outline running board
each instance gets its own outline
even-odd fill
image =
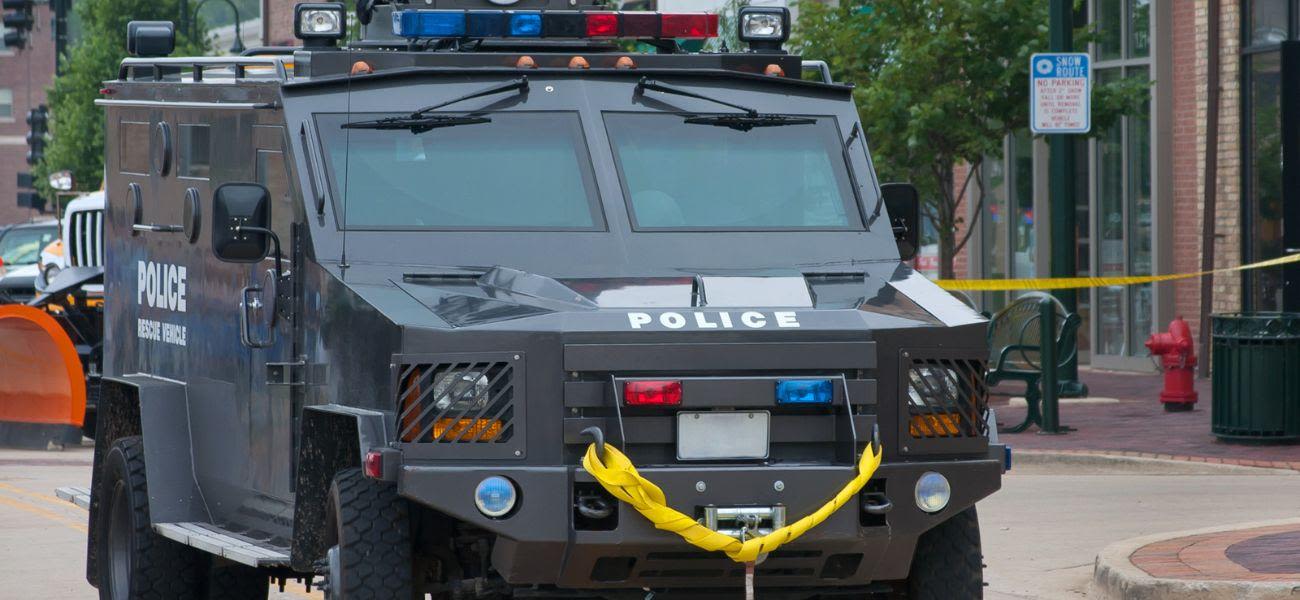
[[[158,523],[153,525],[155,532],[164,537],[228,559],[234,562],[257,568],[284,566],[288,566],[290,561],[288,549],[274,546],[235,534],[206,523]]]
[[[90,489],[85,487],[69,486],[55,489],[56,496],[61,499],[69,502],[85,510],[89,510],[90,502]]]

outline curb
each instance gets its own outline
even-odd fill
[[[1125,455],[1100,451],[1017,450],[1013,448],[1013,473],[1016,465],[1051,466],[1072,466],[1102,468],[1121,471],[1128,470],[1150,470],[1155,467],[1164,470],[1169,474],[1202,474],[1300,476],[1300,471],[1281,466],[1273,467],[1239,465],[1241,464],[1203,462],[1188,460],[1184,457],[1158,457]]]
[[[1106,547],[1096,556],[1089,598],[1101,600],[1294,600],[1300,597],[1300,582],[1264,582],[1217,580],[1170,579],[1153,577],[1131,563],[1130,556],[1139,549],[1149,544],[1183,537],[1271,526],[1300,524],[1300,519],[1277,520],[1241,523],[1230,525],[1152,535],[1129,539]]]

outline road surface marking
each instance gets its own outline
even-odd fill
[[[36,515],[61,524],[82,533],[87,533],[88,529],[86,525],[44,508],[27,502],[22,500],[0,495],[0,504],[6,505],[21,510],[30,514]]]

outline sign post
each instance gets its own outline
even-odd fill
[[[1088,54],[1074,54],[1073,33],[1076,17],[1073,0],[1049,0],[1049,48],[1054,54],[1032,56],[1029,67],[1031,86],[1036,87],[1039,79],[1071,79],[1070,84],[1044,81],[1045,90],[1057,89],[1051,95],[1053,109],[1078,118],[1079,106],[1063,102],[1058,95],[1072,89],[1064,100],[1083,102],[1084,126],[1080,128],[1085,132],[1091,127],[1091,63]],[[1072,133],[1079,133],[1078,129],[1066,127],[1067,131],[1046,131],[1039,128],[1036,117],[1030,122],[1036,133],[1047,133],[1050,152],[1049,173],[1051,277],[1070,277],[1078,275],[1076,257],[1078,247],[1076,221],[1077,200],[1075,143]],[[1078,380],[1077,352],[1075,358],[1064,365],[1057,376],[1061,397],[1087,396],[1087,388]],[[1068,312],[1077,312],[1077,298],[1075,290],[1063,290],[1056,293]],[[1044,72],[1039,74],[1037,65],[1041,57],[1053,61],[1043,65]],[[1039,100],[1031,89],[1031,113],[1036,109]],[[1079,74],[1086,76],[1082,94],[1078,94]],[[1063,124],[1058,121],[1040,123],[1044,125]]]

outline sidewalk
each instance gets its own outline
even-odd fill
[[[1098,555],[1093,580],[1095,595],[1110,599],[1141,598],[1145,600],[1208,600],[1249,598],[1255,600],[1289,599],[1300,595],[1300,521],[1290,520],[1284,522],[1248,524],[1237,529],[1224,528],[1168,535],[1163,539],[1152,537],[1131,540],[1111,546]]]
[[[1219,441],[1210,431],[1210,381],[1198,379],[1195,386],[1200,398],[1194,410],[1187,412],[1166,412],[1157,398],[1164,382],[1161,374],[1133,374],[1091,370],[1080,368],[1080,378],[1088,385],[1091,398],[1082,400],[1062,399],[1060,407],[1060,423],[1077,429],[1064,435],[1039,435],[1036,426],[1021,434],[1001,434],[1001,441],[1018,450],[1032,450],[1087,454],[1101,454],[1300,470],[1300,444],[1268,445],[1232,444]],[[1019,423],[1026,413],[1023,404],[1011,405],[1010,398],[1025,394],[1022,384],[1004,384],[993,388],[989,403],[995,410],[1002,430]],[[1107,398],[1118,402],[1096,403]]]

